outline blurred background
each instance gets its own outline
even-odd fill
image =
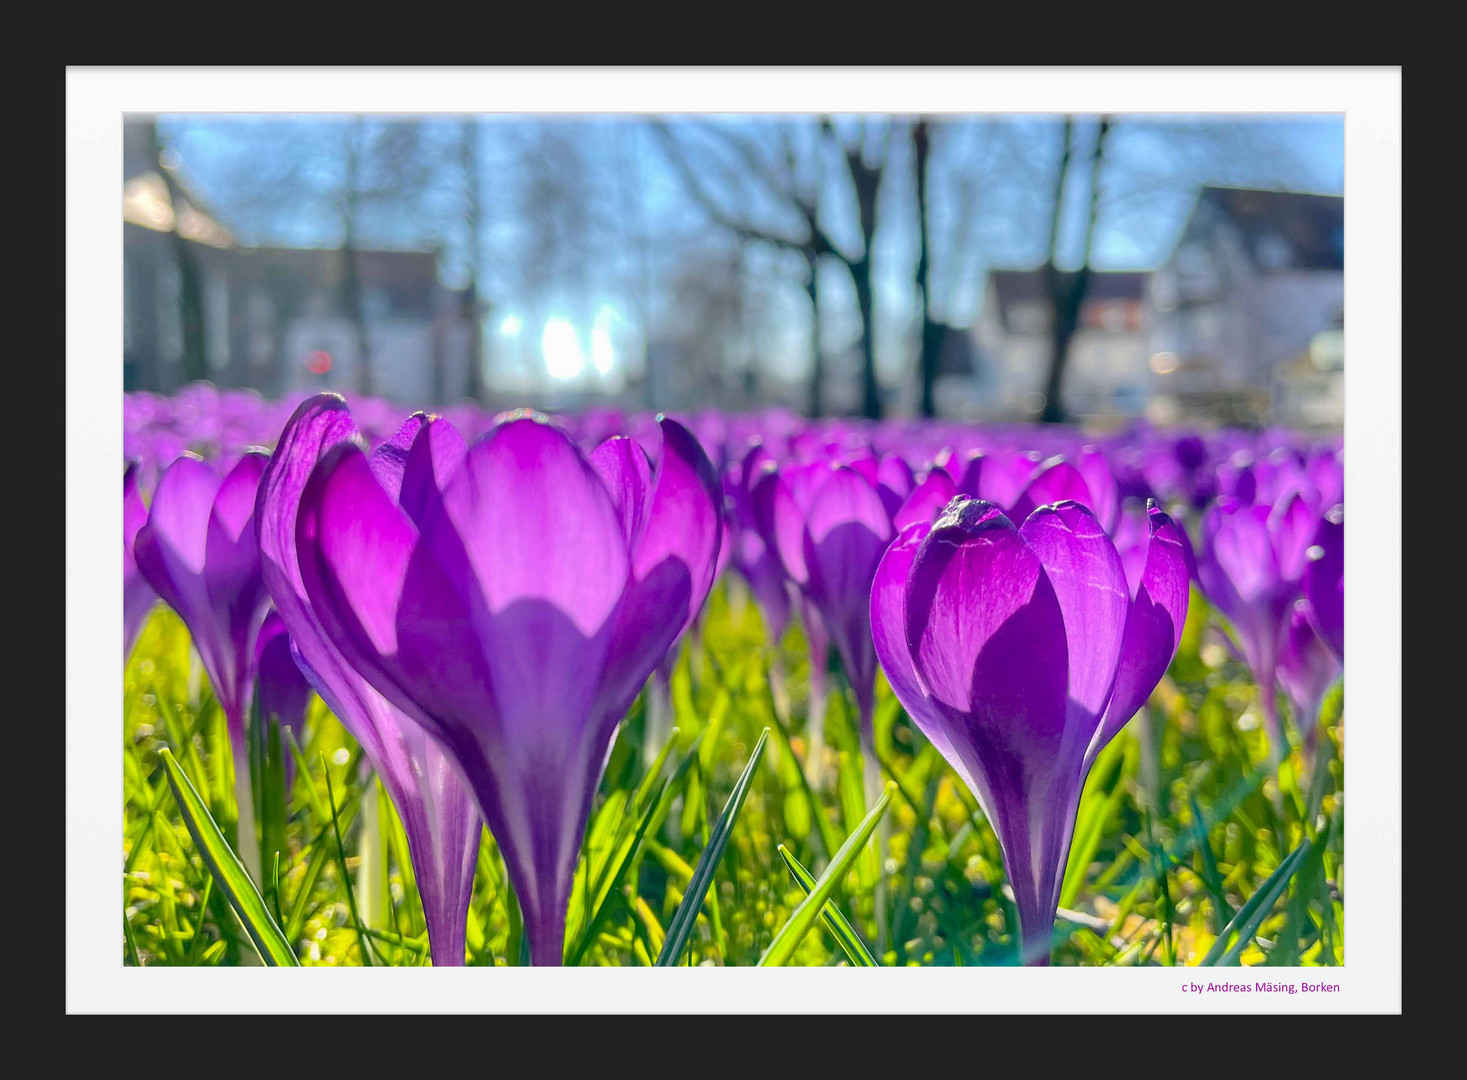
[[[166,115],[126,120],[123,188],[125,389],[169,393],[198,379],[278,397],[323,387],[416,407],[470,400],[489,407],[749,410],[774,405],[811,415],[934,416],[977,421],[1073,421],[1104,429],[1137,420],[1339,429],[1343,421],[1343,121],[1337,116],[767,116],[627,117]]]

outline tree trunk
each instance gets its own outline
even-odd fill
[[[483,405],[484,383],[483,324],[485,313],[479,304],[476,273],[475,281],[471,281],[465,294],[464,315],[468,323],[467,369],[464,391],[468,399],[476,404]]]
[[[1049,256],[1044,272],[1054,314],[1053,350],[1045,390],[1045,400],[1040,419],[1046,423],[1061,423],[1069,419],[1062,403],[1063,380],[1092,276],[1090,265],[1097,218],[1099,182],[1105,141],[1111,126],[1110,117],[1101,117],[1090,161],[1090,197],[1087,204],[1084,246],[1079,267],[1067,280],[1056,268],[1056,253],[1063,198],[1074,142],[1073,117],[1067,117],[1065,123],[1065,142],[1055,194],[1055,202],[1051,224]]]
[[[839,141],[830,118],[822,119],[822,130],[841,147],[855,196],[862,241],[862,252],[858,259],[844,259],[850,271],[856,291],[862,328],[861,343],[862,377],[862,415],[872,419],[881,419],[883,408],[876,372],[874,350],[874,299],[872,283],[873,242],[876,225],[876,211],[891,130],[891,121],[886,125],[878,163],[870,167],[864,161],[865,127],[864,120],[853,146],[845,146]]]
[[[871,276],[871,263],[868,250],[859,260],[852,261],[849,267],[855,286],[862,329],[861,335],[862,389],[862,415],[871,419],[880,419],[882,415],[882,403],[875,368],[873,330],[874,301]]]
[[[919,257],[916,272],[916,282],[921,295],[921,335],[919,361],[920,395],[920,410],[923,417],[936,417],[934,389],[939,370],[941,350],[946,328],[933,320],[931,306],[931,279],[928,219],[927,164],[930,151],[930,132],[928,123],[924,118],[913,127],[913,139],[918,217]]]
[[[342,300],[346,315],[351,324],[356,341],[358,363],[356,389],[362,396],[369,396],[374,393],[371,350],[362,297],[362,289],[353,234],[349,227],[346,242],[340,252],[343,262],[343,289]]]
[[[446,403],[448,396],[447,364],[448,360],[448,338],[453,319],[445,312],[436,316],[431,325],[430,336],[431,388],[431,400],[425,404],[431,407],[436,407]]]
[[[178,233],[176,226],[172,238],[172,245],[179,274],[180,290],[179,302],[182,345],[182,364],[185,382],[207,380],[209,373],[205,345],[204,312],[202,296],[201,273],[197,258],[190,242]]]
[[[465,120],[461,134],[462,164],[464,168],[467,198],[466,217],[470,279],[465,295],[465,314],[468,319],[470,334],[464,392],[468,399],[477,404],[483,404],[483,313],[479,306],[479,284],[481,273],[480,240],[482,217],[481,179],[479,165],[476,120]]]
[[[356,252],[358,215],[361,201],[360,174],[361,138],[364,121],[359,117],[347,134],[345,159],[346,171],[342,211],[344,237],[341,252],[343,262],[342,287],[342,304],[356,339],[358,363],[356,389],[364,397],[374,392],[370,345],[363,303],[363,292]]]
[[[1057,272],[1052,272],[1052,263],[1045,271],[1057,280],[1051,287],[1051,296],[1054,300],[1055,318],[1053,340],[1053,352],[1045,389],[1045,400],[1040,421],[1047,423],[1063,423],[1068,419],[1061,400],[1064,375],[1070,358],[1071,344],[1079,327],[1080,315],[1088,289],[1091,270],[1084,265],[1065,281]]]
[[[808,408],[810,417],[821,417],[824,411],[824,360],[821,342],[821,317],[819,299],[819,255],[811,251],[806,254],[808,269],[808,279],[806,289],[811,308],[810,352],[812,361]]]

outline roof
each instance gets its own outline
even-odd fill
[[[1006,329],[1009,325],[1009,314],[1014,305],[1048,300],[1043,268],[1024,270],[993,270],[989,272],[989,285],[996,291],[1000,314]],[[1150,271],[1091,271],[1084,306],[1113,301],[1141,301],[1145,298]],[[1061,279],[1067,283],[1074,277],[1073,272],[1061,272]]]
[[[441,289],[438,279],[438,258],[434,252],[393,250],[356,250],[354,256],[356,269],[363,289],[382,291],[388,295],[393,313],[431,318],[437,311],[436,298]],[[239,280],[267,286],[297,296],[306,296],[323,290],[330,291],[340,284],[345,270],[342,250],[338,248],[304,248],[258,247],[242,250],[234,270]]]
[[[1213,206],[1234,223],[1242,233],[1251,258],[1265,269],[1343,269],[1344,252],[1343,231],[1343,196],[1284,191],[1205,186],[1199,196],[1199,203]],[[1288,242],[1287,265],[1282,267],[1260,254],[1274,238]]]
[[[159,172],[148,171],[126,180],[123,189],[123,217],[125,222],[160,232],[175,232],[184,238],[218,248],[228,248],[234,246],[234,238],[221,224],[199,206],[197,201],[174,179],[180,197],[176,204],[170,193],[169,184]]]

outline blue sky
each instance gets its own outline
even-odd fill
[[[485,218],[477,240],[484,290],[496,307],[490,337],[517,323],[529,343],[503,350],[531,384],[557,366],[536,347],[546,331],[565,348],[573,336],[586,358],[634,368],[647,341],[668,337],[686,301],[670,284],[735,246],[689,193],[663,143],[636,117],[485,117],[475,127]],[[1107,148],[1091,264],[1100,269],[1146,269],[1166,258],[1204,182],[1343,194],[1344,130],[1339,116],[1283,117],[1116,117]],[[1036,266],[1044,257],[1062,128],[1054,117],[951,118],[935,137],[930,176],[935,304],[941,317],[960,327],[976,318],[984,276],[990,268]],[[341,176],[341,117],[160,117],[159,126],[183,178],[245,243],[336,247],[343,233],[329,197]],[[918,250],[910,140],[901,121],[892,124],[874,247],[878,365],[896,379],[911,361],[917,296],[912,276]],[[458,118],[428,118],[422,161],[443,159],[412,200],[387,200],[363,216],[363,243],[387,247],[441,247],[445,282],[462,284],[470,241],[459,213]],[[757,244],[742,252],[746,289],[758,294],[746,360],[786,379],[801,375],[808,321],[798,259]],[[714,132],[670,120],[676,142],[728,205],[764,229],[798,232],[786,209],[738,179]],[[1074,264],[1083,248],[1095,119],[1082,117],[1060,227],[1059,262]],[[848,276],[829,266],[822,273],[826,351],[847,349],[859,328]],[[836,158],[826,156],[822,191],[825,225],[842,247],[858,252],[849,192]],[[767,163],[782,164],[780,135],[766,117],[704,118],[760,152]],[[795,119],[796,178],[810,183],[814,124]],[[836,128],[849,141],[857,121],[837,117]],[[882,130],[880,119],[871,121],[869,139]],[[614,325],[618,348],[606,344]]]

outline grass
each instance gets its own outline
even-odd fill
[[[567,961],[588,965],[651,966],[674,931],[681,965],[757,965],[776,941],[784,963],[800,966],[845,964],[858,943],[882,966],[1016,964],[1016,924],[996,838],[967,791],[881,684],[877,710],[877,752],[888,781],[884,861],[869,843],[817,906],[805,905],[798,933],[785,930],[834,856],[868,816],[853,705],[839,688],[828,698],[820,786],[809,784],[803,728],[809,685],[805,642],[798,624],[772,649],[747,589],[730,573],[713,590],[699,632],[684,643],[670,689],[676,732],[653,767],[643,768],[644,704],[635,704],[617,738],[592,815],[567,925]],[[1283,769],[1272,771],[1250,673],[1225,648],[1221,631],[1196,592],[1179,656],[1149,704],[1098,761],[1087,784],[1053,938],[1055,966],[1233,964],[1326,966],[1343,964],[1341,689],[1326,701],[1315,761],[1304,761],[1297,723]],[[160,606],[150,617],[124,673],[123,963],[144,966],[260,963],[256,944],[233,907],[237,886],[209,869],[231,863],[200,847],[173,791],[190,789],[225,841],[237,845],[229,744],[222,718],[177,616]],[[303,965],[421,965],[432,961],[400,823],[353,741],[317,699],[295,756],[295,782],[264,815],[281,850],[256,883],[265,913]],[[501,967],[527,962],[522,929],[502,857],[487,830],[482,838],[468,929],[467,963]],[[706,887],[696,918],[678,912],[687,892]],[[767,727],[762,756],[735,792]],[[255,762],[279,762],[279,746]]]

